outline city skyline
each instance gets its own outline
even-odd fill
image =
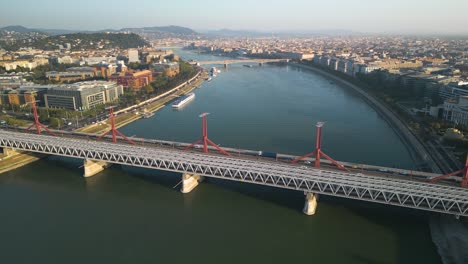
[[[358,4],[340,0],[334,0],[323,2],[296,0],[287,3],[278,1],[266,1],[249,2],[245,0],[220,4],[214,0],[193,1],[182,1],[159,3],[148,1],[140,1],[137,6],[132,2],[118,0],[111,3],[85,0],[80,2],[59,2],[51,0],[39,1],[20,1],[8,3],[8,8],[2,8],[0,12],[0,26],[20,25],[32,28],[54,28],[76,30],[92,30],[115,29],[135,27],[177,25],[191,28],[197,31],[202,31],[221,29],[246,30],[266,32],[282,32],[307,33],[316,31],[343,30],[366,33],[411,34],[468,34],[468,30],[464,25],[468,24],[468,19],[463,13],[468,7],[468,3],[455,0],[441,1],[413,1],[409,2],[400,0],[388,2],[363,1]],[[11,12],[11,10],[21,10],[21,12]]]

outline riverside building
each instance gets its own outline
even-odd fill
[[[445,101],[444,104],[444,118],[449,121],[453,122],[457,124],[466,125],[468,125],[468,96],[461,96],[457,99],[450,99]]]
[[[142,87],[147,85],[151,83],[153,80],[152,72],[148,70],[143,70],[141,71],[130,71],[119,73],[114,74],[109,77],[109,80],[117,83],[118,84],[123,86],[123,87],[131,89],[135,91],[139,91]]]
[[[56,108],[61,108],[75,110],[85,110],[90,109],[96,106],[116,101],[123,93],[123,87],[113,82],[101,81],[88,81],[84,82],[80,82],[66,85],[31,85],[23,86],[18,89],[18,93],[26,93],[34,91],[42,98],[38,98],[45,107]]]

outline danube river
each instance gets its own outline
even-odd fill
[[[0,263],[295,263],[299,262],[332,263],[442,263],[431,237],[427,215],[409,210],[341,199],[321,196],[315,216],[306,216],[301,211],[304,200],[303,193],[218,180],[208,179],[191,193],[183,195],[174,186],[181,180],[178,174],[115,166],[92,178],[83,179],[80,161],[57,158],[48,158],[0,176]],[[315,125],[316,121],[326,121],[323,131],[323,150],[335,159],[354,162],[412,169],[414,165],[406,148],[390,126],[369,106],[352,92],[317,74],[291,66],[254,65],[250,68],[239,64],[230,66],[210,82],[205,82],[200,89],[195,89],[196,98],[179,111],[166,106],[149,119],[141,119],[121,129],[126,135],[186,142],[196,141],[201,135],[201,119],[197,116],[203,112],[208,112],[209,137],[219,145],[294,154],[310,152],[314,149]],[[211,57],[180,51],[182,57],[203,60]]]

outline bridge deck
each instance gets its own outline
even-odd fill
[[[323,194],[418,209],[464,216],[468,216],[468,190],[459,187],[433,184],[407,179],[389,178],[330,170],[298,166],[277,162],[271,162],[240,157],[231,157],[182,151],[175,149],[162,148],[155,145],[147,146],[136,146],[73,138],[64,138],[13,132],[0,130],[0,146],[42,153],[79,158],[97,160],[126,165],[186,173],[192,173],[206,176],[303,191]]]

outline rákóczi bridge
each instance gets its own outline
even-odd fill
[[[322,123],[317,123],[317,138],[315,151],[302,157],[280,154],[266,154],[259,151],[243,150],[226,148],[222,149],[208,138],[206,114],[202,115],[203,121],[203,132],[200,140],[192,144],[147,139],[127,138],[115,129],[111,108],[111,129],[99,137],[95,135],[61,131],[49,131],[50,135],[41,134],[41,125],[36,118],[36,132],[5,127],[0,130],[0,145],[6,153],[24,151],[84,159],[85,176],[92,176],[100,172],[109,164],[117,164],[182,173],[181,187],[183,194],[192,191],[204,177],[210,177],[300,191],[306,195],[304,212],[310,215],[315,213],[318,194],[333,196],[376,203],[449,214],[457,216],[468,216],[468,161],[460,171],[441,176],[429,173],[379,167],[367,165],[358,168],[356,164],[335,161],[321,150],[321,133]],[[452,177],[462,183],[453,184],[447,181],[436,181]]]

